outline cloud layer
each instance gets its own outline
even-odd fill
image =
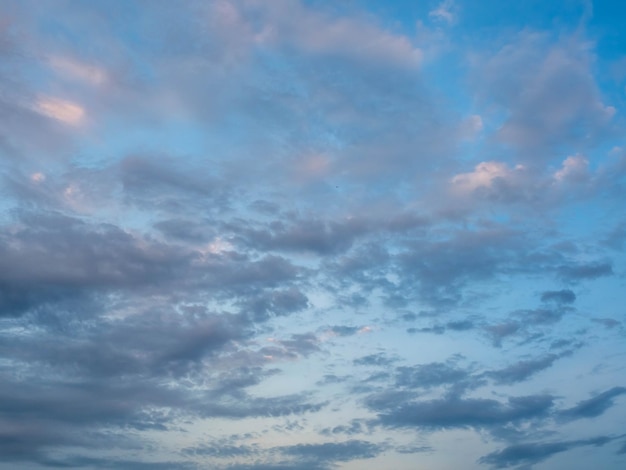
[[[624,106],[623,39],[610,15],[584,1],[558,13],[551,8],[450,1],[382,6],[371,2],[220,0],[205,1],[45,2],[8,0],[0,10],[0,468],[298,470],[452,468],[575,468],[581,465],[621,470],[625,456],[624,303],[626,158],[622,110]]]

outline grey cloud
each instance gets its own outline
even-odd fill
[[[340,376],[342,377],[332,374],[325,374],[321,380],[317,382],[317,385],[323,386],[324,385],[333,384],[337,384],[342,383],[348,380],[350,376]]]
[[[485,61],[476,61],[482,95],[486,102],[494,102],[506,110],[508,117],[498,132],[498,137],[521,153],[524,158],[536,161],[549,159],[560,145],[585,144],[580,138],[579,128],[586,129],[586,141],[593,141],[606,132],[613,112],[602,103],[592,72],[592,57],[585,43],[575,36],[562,39],[557,45],[550,44],[547,35],[526,30]]]
[[[196,221],[178,218],[173,218],[160,221],[154,224],[154,227],[162,233],[168,238],[175,240],[186,242],[197,243],[207,242],[215,237],[215,232],[207,227],[203,224]]]
[[[364,441],[356,440],[351,440],[346,442],[336,443],[310,444],[302,444],[279,448],[287,455],[291,455],[302,460],[316,462],[344,462],[359,459],[367,459],[375,457],[384,450],[385,446]]]
[[[400,446],[395,448],[396,451],[403,454],[411,454],[418,453],[433,452],[434,450],[435,449],[429,446],[411,445],[409,446]]]
[[[363,383],[376,382],[387,381],[387,379],[392,375],[386,372],[378,372],[376,373],[370,374],[370,375],[363,379],[362,380]]]
[[[354,365],[377,366],[387,366],[395,362],[395,359],[389,357],[383,353],[378,353],[376,354],[372,354],[354,359],[353,362]]]
[[[432,327],[414,328],[408,328],[406,331],[411,334],[416,333],[431,333],[440,335],[444,333],[446,331],[445,327],[444,327],[440,325],[436,325]]]
[[[367,227],[362,220],[355,219],[341,222],[314,220],[300,220],[293,224],[286,224],[280,221],[273,222],[267,229],[246,229],[242,234],[250,246],[260,249],[267,250],[292,251],[307,251],[322,255],[326,255],[346,251],[353,243],[356,237],[367,232]]]
[[[502,450],[494,452],[483,457],[479,461],[480,463],[490,465],[494,468],[506,468],[515,466],[524,465],[528,468],[533,465],[543,461],[556,454],[570,450],[578,447],[591,445],[596,446],[601,446],[613,440],[613,438],[604,436],[594,438],[581,440],[540,443],[528,443],[511,445]]]
[[[603,241],[604,244],[613,249],[618,251],[622,249],[626,240],[626,222],[621,222],[607,234]]]
[[[420,365],[409,367],[400,367],[396,368],[396,373],[395,382],[398,387],[405,387],[413,389],[418,388],[428,388],[448,384],[453,384],[457,385],[468,380],[469,376],[468,371],[454,367],[444,363],[432,363],[428,364]]]
[[[361,328],[359,327],[341,325],[331,326],[330,331],[339,336],[351,336],[357,333]]]
[[[454,331],[459,332],[468,331],[474,329],[476,325],[473,320],[459,320],[457,321],[451,321],[444,324],[436,324],[432,326],[428,327],[416,328],[412,327],[407,329],[407,332],[412,333],[431,333],[440,335],[445,333],[447,331]]]
[[[615,398],[626,393],[626,387],[617,386],[619,387],[614,387],[589,399],[581,401],[575,406],[560,412],[560,416],[565,419],[570,419],[593,418],[601,415],[607,410],[614,405],[614,398]]]
[[[510,313],[508,319],[502,320],[498,323],[484,325],[484,329],[491,338],[494,346],[501,347],[504,339],[516,337],[523,337],[527,340],[541,336],[550,326],[560,322],[565,314],[573,308],[556,304],[555,308],[537,308],[533,309],[517,310]]]
[[[521,322],[525,325],[540,326],[545,325],[549,325],[557,323],[561,320],[566,310],[565,308],[558,309],[540,308],[532,309],[515,311],[512,315],[520,319]]]
[[[503,339],[516,334],[522,329],[522,325],[520,323],[513,321],[507,321],[507,322],[491,325],[490,325],[485,328],[492,338],[494,346],[500,347]]]
[[[35,459],[51,448],[61,445],[68,445],[86,448],[95,448],[104,444],[113,447],[123,447],[136,440],[128,435],[123,445],[115,439],[116,433],[100,436],[90,436],[89,432],[104,427],[112,427],[118,430],[162,430],[167,428],[168,420],[163,416],[147,411],[150,406],[163,407],[180,405],[182,397],[179,392],[169,391],[155,387],[155,383],[107,385],[97,382],[74,384],[51,380],[33,380],[16,382],[5,376],[0,391],[1,410],[7,428],[3,430],[2,455],[27,460]]]
[[[244,394],[238,394],[234,397],[216,400],[216,396],[211,392],[196,397],[192,405],[187,406],[187,410],[204,418],[217,417],[239,419],[254,417],[271,417],[297,415],[321,410],[328,403],[322,402],[311,402],[309,394],[296,394],[272,397],[261,397]]]
[[[278,454],[282,459],[275,463],[263,463],[259,458],[255,464],[233,464],[223,468],[230,470],[330,470],[336,468],[337,463],[363,459],[372,459],[387,449],[387,445],[358,440],[350,440],[343,442],[330,442],[318,444],[299,444],[288,446],[275,447],[268,450],[271,456]]]
[[[595,318],[590,321],[592,321],[596,323],[598,323],[602,325],[608,329],[612,329],[621,325],[621,321],[611,318]]]
[[[541,295],[541,302],[554,302],[560,304],[570,304],[575,302],[576,296],[574,292],[568,289],[565,289],[557,291],[544,291]]]
[[[440,307],[455,305],[463,299],[463,290],[468,282],[482,281],[496,277],[499,272],[517,265],[519,254],[526,242],[520,234],[507,229],[496,228],[477,231],[458,230],[444,241],[423,240],[412,243],[409,249],[400,254],[398,260],[399,274],[404,281],[401,286],[403,292],[417,294],[423,300]]]
[[[249,456],[258,453],[259,449],[257,445],[232,445],[227,441],[208,444],[203,444],[193,447],[186,448],[182,450],[183,454],[194,456],[224,458],[242,457]]]
[[[448,329],[455,331],[465,331],[470,330],[474,328],[474,324],[475,323],[470,320],[461,320],[457,321],[453,321],[449,322],[444,326]]]
[[[179,213],[187,211],[191,207],[203,207],[206,211],[216,206],[218,201],[222,207],[225,203],[225,189],[222,183],[213,176],[206,176],[212,173],[204,168],[200,171],[188,169],[182,170],[176,160],[164,155],[152,155],[148,157],[138,156],[127,157],[119,164],[120,179],[124,192],[125,197],[128,202],[151,208],[162,209],[172,213]]]
[[[62,459],[48,457],[40,459],[37,463],[45,467],[56,468],[75,468],[79,469],[90,468],[121,470],[147,470],[151,469],[162,470],[198,470],[197,465],[188,462],[172,461],[152,461],[126,460],[114,458],[98,458],[78,456]]]
[[[291,287],[286,289],[264,290],[252,296],[248,296],[241,304],[242,311],[255,321],[263,321],[268,319],[273,316],[285,316],[305,309],[310,305],[307,296],[297,288]]]
[[[520,361],[502,369],[487,372],[486,375],[494,379],[497,384],[512,384],[526,380],[541,371],[551,367],[556,360],[563,355],[549,354],[542,358]]]
[[[311,333],[306,333],[302,334],[292,334],[290,339],[282,340],[273,340],[272,342],[273,346],[261,348],[260,352],[265,355],[274,358],[284,358],[293,359],[301,356],[305,357],[316,352],[320,351],[319,340],[315,334]]]
[[[608,262],[600,262],[572,265],[566,265],[558,268],[558,273],[565,279],[571,281],[579,281],[587,279],[594,279],[606,276],[610,276],[614,274],[613,271],[612,264]]]
[[[336,426],[332,428],[327,428],[321,431],[322,435],[330,436],[338,434],[353,435],[362,434],[366,429],[366,425],[363,420],[353,419],[349,425],[342,425]]]
[[[330,470],[328,463],[316,464],[309,462],[301,463],[283,462],[281,463],[272,463],[238,464],[230,465],[226,467],[221,467],[225,470]]]
[[[458,427],[489,428],[547,416],[553,405],[554,398],[549,395],[534,395],[521,397],[511,397],[506,404],[490,399],[459,398],[454,396],[450,396],[444,399],[425,401],[415,401],[407,403],[398,404],[392,401],[377,404],[372,408],[379,413],[377,421],[386,426],[395,427],[416,427],[436,429]]]
[[[6,231],[0,238],[0,290],[6,311],[24,312],[42,302],[49,302],[61,299],[68,295],[80,295],[88,290],[137,288],[151,286],[180,276],[183,268],[189,268],[193,255],[173,246],[164,245],[154,241],[138,239],[114,226],[106,224],[91,225],[77,219],[55,214],[42,214],[22,213],[18,222],[24,225],[17,230]]]

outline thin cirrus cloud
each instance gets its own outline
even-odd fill
[[[623,53],[615,22],[601,4],[563,9],[447,0],[424,5],[404,3],[234,0],[138,2],[4,2],[0,11],[0,167],[0,469],[98,468],[238,469],[523,468],[623,467],[625,406],[622,367],[624,348],[624,158],[623,81],[615,56]]]

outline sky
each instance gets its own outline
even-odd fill
[[[623,469],[626,464],[626,36],[622,23],[626,9],[622,1],[320,0],[0,0],[0,469],[334,470]]]

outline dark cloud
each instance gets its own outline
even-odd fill
[[[321,431],[322,435],[330,436],[339,434],[348,435],[356,435],[364,433],[367,428],[366,424],[363,420],[353,419],[349,425],[342,425],[336,426],[332,428],[326,428]]]
[[[332,442],[317,444],[300,444],[289,446],[274,447],[268,450],[271,455],[279,455],[283,458],[275,463],[263,463],[259,461],[253,464],[237,464],[229,465],[223,468],[230,470],[328,470],[335,468],[337,463],[363,459],[372,459],[387,449],[387,445],[375,444],[370,442],[358,440],[350,440],[343,442]]]
[[[330,329],[331,332],[339,336],[351,336],[357,333],[362,328],[358,327],[348,326],[342,326],[338,325],[336,326],[332,326]]]
[[[227,441],[208,444],[204,444],[194,447],[186,448],[182,450],[183,454],[192,456],[209,457],[222,458],[245,457],[258,453],[258,446],[254,445],[232,445]]]
[[[574,292],[568,289],[565,289],[557,291],[546,291],[541,294],[541,302],[553,302],[561,304],[570,304],[575,302],[576,296]]]
[[[507,321],[507,322],[491,325],[490,325],[485,328],[486,330],[492,338],[494,346],[500,347],[503,339],[514,335],[520,331],[522,327],[520,323],[513,321]]]
[[[387,366],[395,362],[395,359],[389,357],[383,353],[378,353],[376,354],[372,354],[354,359],[353,362],[354,365],[377,366]]]
[[[293,251],[306,251],[322,255],[327,255],[346,251],[351,247],[357,237],[364,234],[368,231],[367,223],[363,220],[355,219],[344,221],[298,220],[289,224],[282,221],[275,221],[266,229],[247,229],[240,232],[247,244],[254,248],[262,250]]]
[[[170,239],[184,242],[199,243],[207,243],[216,236],[215,232],[202,223],[196,221],[177,218],[173,219],[163,220],[154,224],[154,227]]]
[[[451,321],[445,324],[445,327],[450,330],[457,331],[465,331],[473,329],[475,325],[473,321],[469,320],[460,320],[458,321]]]
[[[294,334],[288,339],[282,340],[272,339],[272,346],[264,347],[259,351],[264,355],[273,359],[285,358],[292,359],[303,356],[305,357],[309,355],[320,351],[319,339],[314,333],[306,333],[302,334]]]
[[[225,470],[330,470],[329,465],[325,463],[321,464],[317,464],[309,462],[300,463],[285,462],[273,464],[271,463],[239,464],[229,465],[225,467],[221,467]]]
[[[567,310],[562,308],[560,309],[538,308],[536,309],[521,310],[513,313],[514,316],[520,319],[524,326],[536,326],[549,325],[557,323],[560,321]]]
[[[621,250],[624,245],[626,241],[626,222],[621,222],[614,228],[608,233],[603,241],[606,245],[615,250]]]
[[[274,316],[284,316],[306,309],[309,304],[307,296],[296,287],[289,287],[291,288],[280,290],[264,290],[252,296],[246,297],[241,306],[242,311],[255,321],[264,321]]]
[[[402,280],[397,287],[396,293],[406,300],[416,297],[438,308],[446,308],[463,302],[467,283],[482,282],[496,278],[501,272],[513,269],[520,269],[523,262],[520,256],[528,242],[521,233],[502,227],[489,227],[476,230],[454,230],[443,241],[427,239],[411,242],[408,249],[400,253],[395,260],[397,267],[396,273]]]
[[[280,448],[284,454],[293,456],[301,461],[309,461],[322,463],[327,462],[344,462],[359,459],[369,459],[375,457],[387,447],[369,442],[357,440],[351,440],[346,442],[336,443],[310,444],[302,444]]]
[[[63,459],[47,458],[43,458],[37,461],[38,464],[50,468],[97,468],[117,470],[146,470],[151,469],[164,470],[168,469],[177,470],[193,470],[198,469],[196,465],[192,463],[179,461],[150,461],[128,460],[109,458],[79,457],[71,457]]]
[[[486,375],[492,378],[498,384],[512,384],[526,380],[541,371],[551,367],[556,360],[563,355],[549,354],[541,358],[528,360],[523,360],[499,370],[491,371],[487,372]]]
[[[604,392],[600,393],[589,399],[581,401],[573,407],[560,412],[560,416],[565,419],[571,419],[592,418],[600,416],[607,410],[614,405],[614,398],[615,398],[626,393],[626,387],[617,386],[619,387],[614,387]]]
[[[380,424],[391,427],[416,427],[430,429],[457,428],[489,428],[547,416],[553,405],[554,398],[549,395],[535,395],[520,397],[512,397],[505,403],[490,399],[461,398],[453,396],[438,400],[403,402],[394,401],[382,402],[368,402],[371,408],[379,413],[378,418]]]
[[[558,269],[559,274],[565,279],[571,281],[579,281],[587,279],[594,279],[613,275],[613,271],[612,264],[608,262],[594,262],[592,263],[560,266]]]
[[[531,443],[511,445],[500,451],[494,452],[483,457],[478,462],[489,465],[495,468],[507,468],[522,465],[530,466],[541,462],[558,453],[561,453],[579,447],[591,445],[596,446],[602,446],[613,440],[613,438],[604,436],[582,440],[541,443]]]
[[[598,323],[602,325],[608,329],[612,329],[621,325],[621,321],[611,318],[593,318],[591,321]]]
[[[465,370],[443,363],[431,363],[410,367],[400,367],[396,368],[396,373],[395,382],[398,387],[404,387],[412,389],[419,388],[428,388],[448,384],[458,384],[465,381],[469,378],[469,373]]]

